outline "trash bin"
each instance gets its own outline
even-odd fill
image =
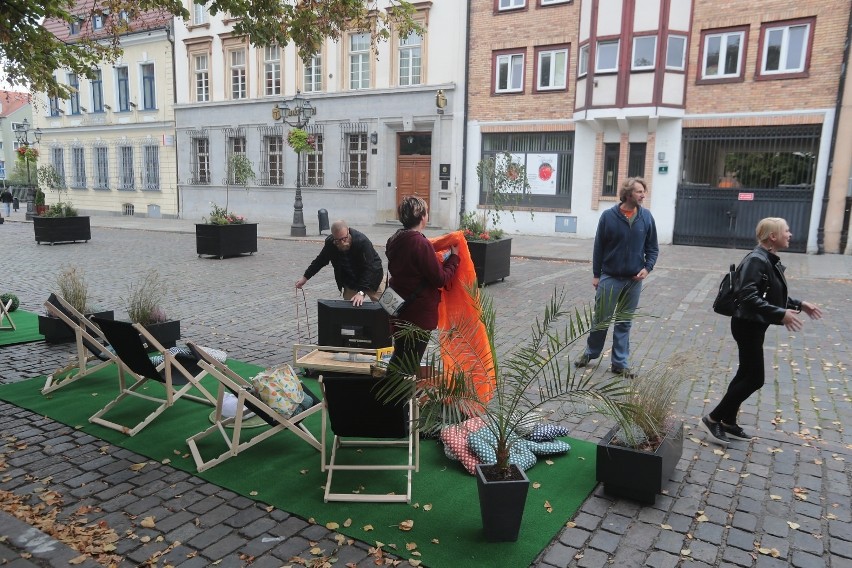
[[[318,215],[319,231],[321,236],[323,230],[329,230],[329,224],[328,213],[326,209],[323,208],[318,210]]]
[[[18,197],[14,197],[13,200],[13,209],[16,213],[18,211],[19,207],[19,199]]]

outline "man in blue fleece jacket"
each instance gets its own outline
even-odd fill
[[[621,186],[619,193],[620,203],[605,211],[600,218],[595,238],[593,257],[593,286],[596,290],[594,324],[610,319],[615,309],[632,314],[639,304],[642,282],[654,268],[659,252],[656,227],[651,213],[641,206],[647,194],[646,182],[640,178],[628,178]],[[632,323],[632,317],[614,323],[611,371],[629,378],[635,377],[628,364],[629,356],[629,335]],[[574,363],[576,367],[583,367],[601,355],[609,326],[590,332],[585,351]]]

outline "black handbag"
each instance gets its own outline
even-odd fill
[[[734,288],[735,284],[735,278],[736,266],[731,263],[729,271],[725,274],[720,283],[717,295],[713,303],[713,310],[717,313],[729,317],[733,316],[737,309],[736,292]]]

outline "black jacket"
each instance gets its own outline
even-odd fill
[[[736,271],[737,308],[734,317],[769,324],[781,324],[787,308],[801,310],[801,301],[789,298],[786,280],[784,274],[785,268],[781,263],[779,257],[759,245],[743,259]]]
[[[368,237],[359,231],[350,228],[351,246],[349,250],[345,252],[340,251],[334,243],[332,235],[327,236],[322,250],[304,273],[305,278],[310,279],[329,263],[333,265],[336,284],[340,291],[345,287],[358,291],[376,291],[383,277],[384,273],[381,259]],[[349,271],[345,268],[349,264]]]
[[[11,193],[8,189],[5,189],[0,196],[0,202],[5,203],[12,203],[13,201],[13,197]]]

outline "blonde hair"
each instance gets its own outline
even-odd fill
[[[762,244],[769,240],[772,233],[780,235],[784,230],[784,227],[788,225],[785,219],[777,217],[770,217],[762,219],[757,225],[756,230],[757,244]]]
[[[622,203],[626,200],[627,196],[632,194],[634,190],[634,184],[639,183],[647,192],[647,183],[643,178],[639,177],[628,177],[622,184],[619,190],[619,199]]]

